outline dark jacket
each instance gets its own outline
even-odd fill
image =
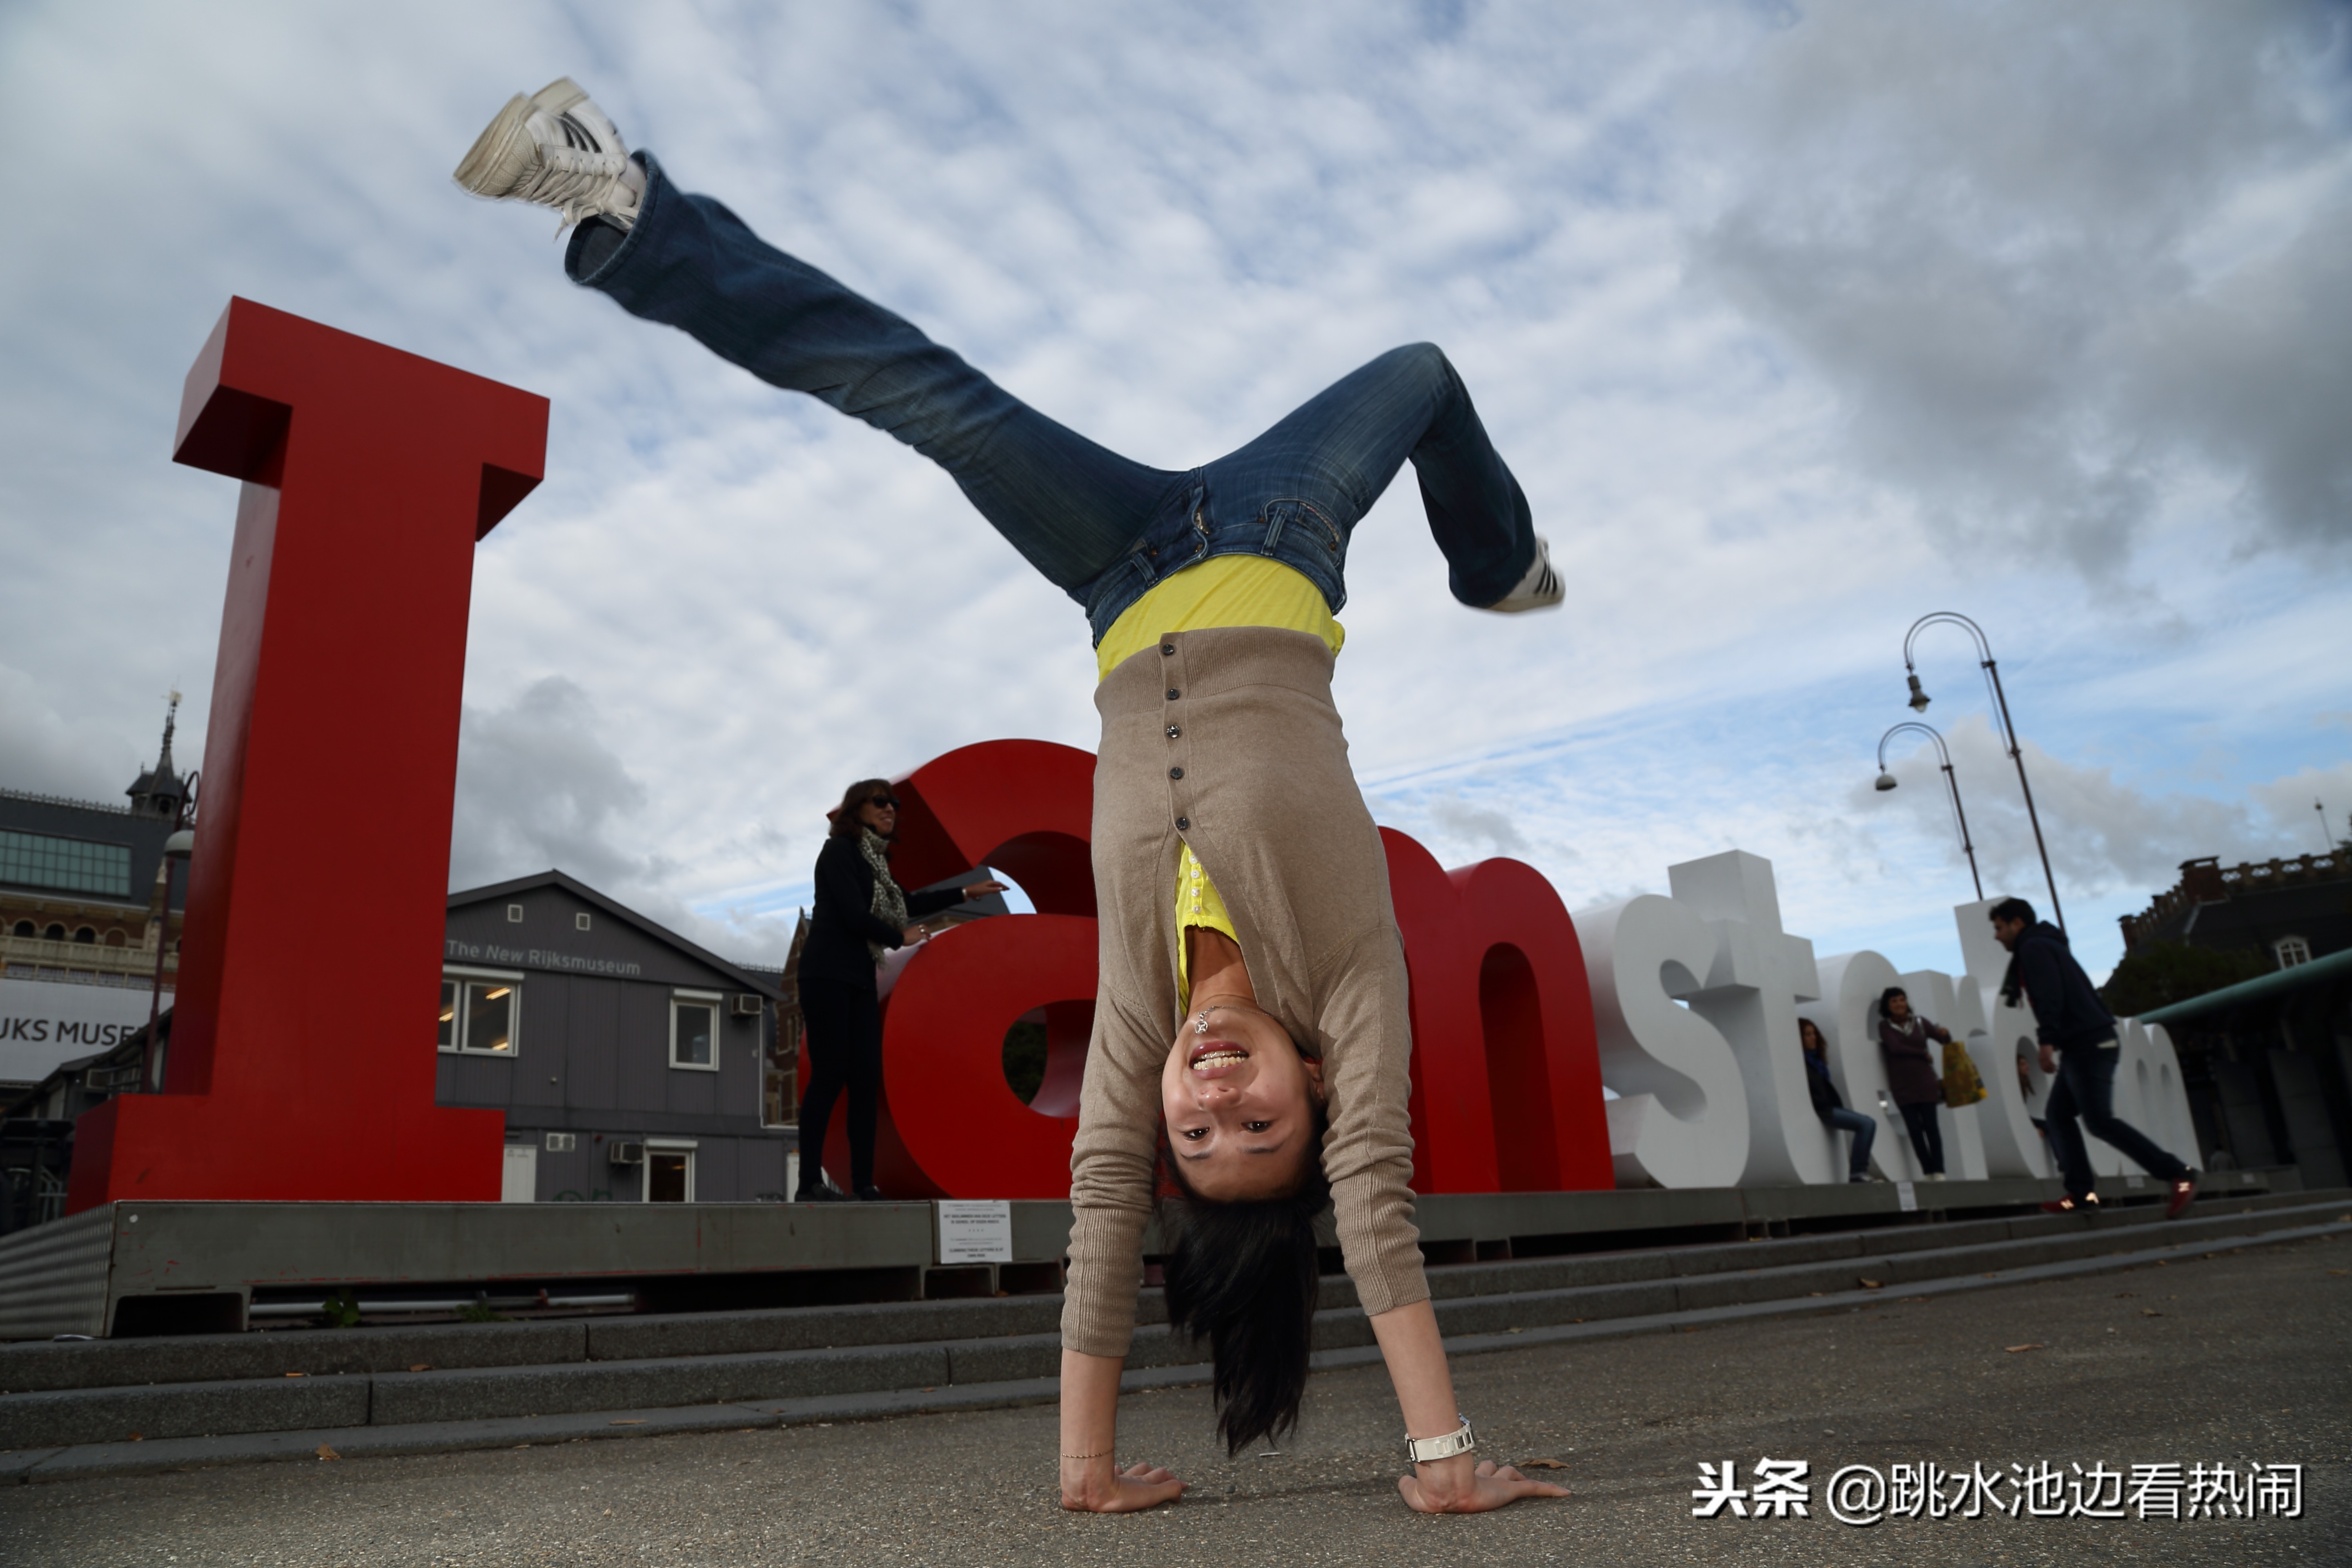
[[[1813,1108],[1818,1115],[1826,1116],[1831,1110],[1843,1109],[1843,1102],[1831,1077],[1826,1061],[1826,1052],[1818,1053],[1803,1049],[1802,1055],[1808,1068],[1808,1082]]]
[[[2116,1026],[2079,963],[2073,958],[2066,936],[2055,925],[2043,921],[2023,932],[2016,947],[2011,967],[2035,1017],[2038,1042],[2062,1049],[2097,1045],[2116,1037]]]
[[[1890,1091],[1896,1103],[1905,1105],[1941,1103],[1944,1098],[1943,1085],[1927,1042],[1930,1038],[1949,1043],[1949,1032],[1915,1012],[1900,1026],[1882,1014],[1879,1022],[1879,1041],[1885,1058]]]
[[[855,836],[828,837],[817,859],[812,922],[797,971],[798,979],[873,988],[877,968],[867,945],[870,941],[894,950],[903,944],[902,933],[871,913],[876,877]],[[950,889],[929,892],[905,893],[910,922],[963,901],[961,889]]]

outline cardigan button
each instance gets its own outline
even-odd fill
[[[1189,816],[1180,816],[1176,820],[1176,826],[1180,831],[1189,831],[1190,825]]]
[[[1166,727],[1167,737],[1172,740],[1180,737],[1181,732],[1179,725],[1171,723]]]
[[[1184,775],[1184,770],[1181,766],[1170,768],[1169,774],[1171,780],[1181,780]]]
[[[1165,656],[1171,656],[1177,651],[1174,644],[1161,644],[1160,651]]]
[[[1178,689],[1168,689],[1166,695],[1166,700],[1172,701],[1179,700],[1181,695]]]

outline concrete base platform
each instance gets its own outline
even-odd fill
[[[311,1303],[345,1288],[394,1303],[489,1293],[522,1313],[559,1311],[583,1298],[655,1311],[917,1300],[1058,1290],[1072,1214],[1066,1202],[1013,1201],[1010,1263],[941,1266],[931,1204],[562,1205],[119,1202],[0,1239],[0,1340],[240,1331],[257,1321],[256,1307]],[[2056,1194],[2054,1182],[2015,1179],[1759,1188],[1430,1195],[1417,1206],[1424,1249],[1435,1264],[1549,1255],[1671,1240],[1694,1241],[1868,1227],[1936,1216],[2017,1211]],[[2253,1194],[2294,1184],[2292,1173],[2213,1173],[2207,1194]],[[2155,1201],[2163,1190],[2151,1177],[2104,1182],[2107,1202]]]
[[[0,1453],[0,1485],[171,1471],[228,1464],[328,1461],[485,1449],[517,1448],[591,1440],[883,1419],[914,1414],[1048,1403],[1059,1398],[1059,1379],[1045,1376],[800,1397],[474,1420],[423,1421],[77,1445]],[[1447,1352],[1455,1358],[1557,1343],[1688,1331],[1712,1325],[1815,1313],[1843,1313],[1896,1300],[1911,1302],[2005,1287],[2217,1258],[2221,1252],[2352,1236],[2352,1217],[2216,1241],[2189,1241],[1903,1283],[1898,1289],[1853,1289],[1610,1319],[1447,1336]],[[1120,1380],[1126,1393],[1208,1383],[1211,1367],[1189,1363],[1129,1369]],[[1318,1373],[1377,1363],[1377,1346],[1361,1345],[1318,1352],[1310,1360]]]

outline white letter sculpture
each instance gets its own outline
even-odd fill
[[[1747,1159],[1741,1184],[1775,1185],[1825,1183],[1843,1179],[1831,1138],[1812,1110],[1797,1027],[1797,1003],[1818,994],[1811,942],[1783,933],[1770,862],[1747,852],[1735,850],[1668,868],[1675,901],[1696,910],[1717,938],[1713,961],[1690,1005],[1730,1044],[1743,1081],[1748,1115]]]
[[[1612,1160],[1619,1184],[1675,1188],[1733,1186],[1740,1183],[1749,1150],[1749,1120],[1741,1071],[1731,1047],[1708,1022],[1672,1000],[1698,991],[1716,958],[1717,939],[1696,914],[1670,899],[1645,895],[1575,917],[1592,996],[1603,1080],[1620,1098],[1606,1103]]]

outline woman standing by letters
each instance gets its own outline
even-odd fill
[[[881,1068],[881,1024],[876,975],[887,951],[922,941],[930,933],[920,920],[965,900],[1002,890],[1004,885],[990,879],[960,889],[905,894],[892,879],[886,858],[897,831],[898,804],[887,779],[866,779],[851,785],[831,814],[831,830],[817,860],[813,917],[798,970],[798,986],[813,1072],[799,1117],[801,1167],[795,1202],[841,1201],[843,1196],[824,1184],[822,1169],[824,1137],[835,1101],[846,1083],[852,1189],[859,1200],[877,1201],[884,1197],[874,1183],[874,1155]]]

